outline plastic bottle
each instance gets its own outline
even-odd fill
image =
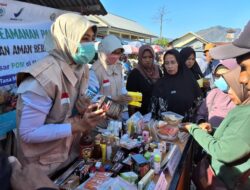
[[[112,148],[110,140],[108,140],[106,145],[106,149],[107,161],[110,161],[111,160],[112,152]]]
[[[154,157],[154,170],[155,174],[159,174],[160,173],[161,165],[161,159],[160,155],[156,154]]]
[[[102,158],[102,153],[100,143],[100,138],[96,137],[95,140],[94,150],[93,151],[92,156],[94,159],[98,159]]]
[[[100,145],[101,146],[102,156],[102,162],[105,163],[106,159],[106,142],[104,138],[102,138]]]

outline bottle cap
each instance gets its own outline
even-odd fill
[[[154,161],[156,162],[160,162],[161,160],[161,159],[160,155],[156,154],[154,157]]]
[[[151,153],[147,151],[144,155],[144,156],[148,161],[150,159],[151,155]]]

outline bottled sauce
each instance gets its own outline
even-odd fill
[[[96,137],[95,139],[95,143],[92,155],[92,158],[97,159],[101,159],[102,157],[102,153],[100,143],[100,139],[101,141],[100,137]]]
[[[104,138],[102,138],[101,140],[100,147],[101,145],[102,159],[102,163],[105,163],[106,159],[106,142]]]
[[[91,156],[93,150],[93,146],[94,146],[92,137],[87,133],[83,133],[80,139],[80,158],[86,160],[92,157]]]

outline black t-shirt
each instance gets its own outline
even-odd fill
[[[177,113],[181,115],[185,116],[189,110],[193,107],[195,102],[197,98],[201,96],[201,91],[196,81],[192,75],[193,74],[189,74],[190,71],[186,71],[188,72],[186,75],[180,74],[173,76],[165,77],[158,80],[154,87],[153,91],[152,96],[156,97],[160,97],[166,101],[167,101],[167,110],[170,111]]]

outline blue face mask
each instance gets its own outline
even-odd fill
[[[86,43],[80,43],[78,47],[77,52],[73,57],[74,62],[81,65],[89,63],[94,58],[96,51],[94,45],[94,43],[92,42],[88,42]]]
[[[215,79],[214,85],[219,89],[224,92],[227,92],[229,88],[229,87],[226,82],[222,76],[221,76],[217,79]]]

